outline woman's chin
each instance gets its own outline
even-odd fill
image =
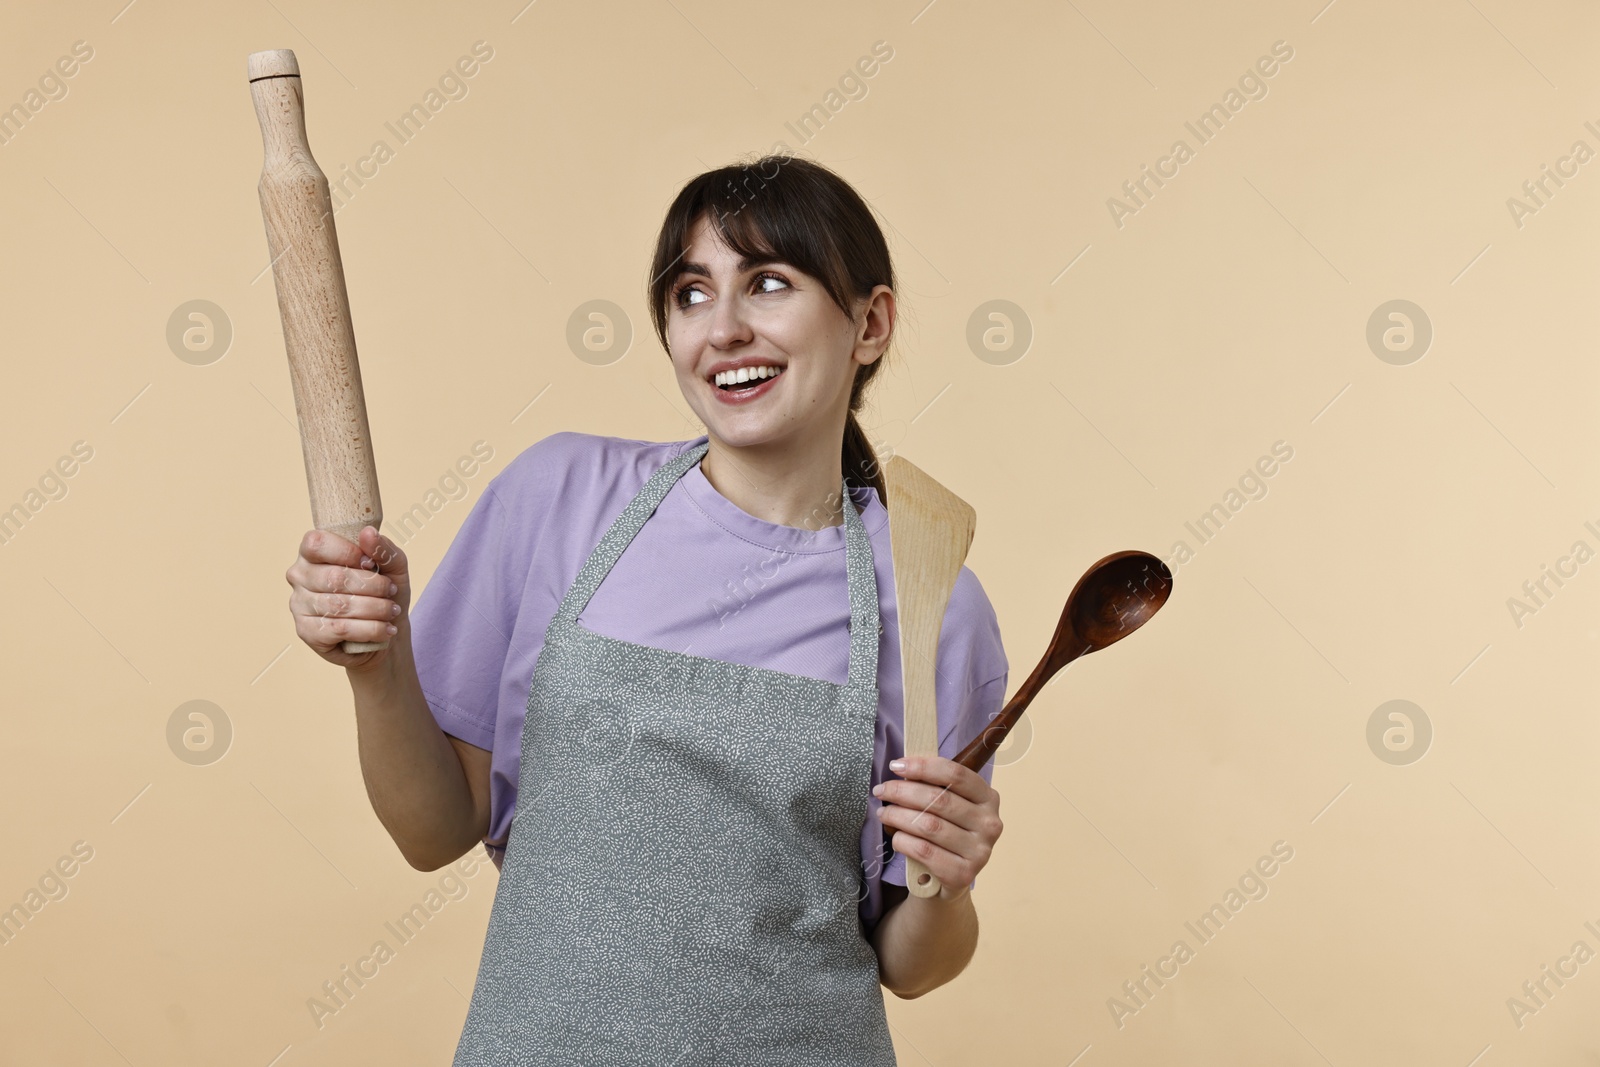
[[[763,420],[738,418],[730,419],[725,418],[706,423],[707,435],[723,447],[738,449],[759,447],[773,443],[779,437]]]

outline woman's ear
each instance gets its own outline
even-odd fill
[[[862,309],[858,316],[855,359],[862,364],[871,364],[883,355],[891,339],[897,310],[894,292],[888,286],[879,284],[860,302]]]

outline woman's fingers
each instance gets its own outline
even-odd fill
[[[957,794],[974,803],[986,802],[995,794],[991,786],[976,772],[951,759],[939,756],[905,756],[892,761],[889,769],[907,780],[926,782],[941,787],[948,787]]]
[[[361,566],[362,553],[359,545],[345,538],[327,531],[312,529],[305,533],[300,544],[299,557],[311,563],[325,563],[357,568]]]
[[[344,592],[319,592],[297,586],[291,594],[291,610],[296,614],[326,618],[375,619],[392,622],[402,613],[401,605],[389,595],[360,595]],[[385,592],[393,586],[385,585]]]
[[[289,570],[291,584],[298,569],[302,580],[312,567],[320,564],[349,569],[374,580],[374,588],[387,586],[380,580],[385,578],[398,584],[402,591],[407,590],[409,577],[407,556],[390,539],[368,526],[361,531],[359,544],[330,532],[312,529],[303,534],[296,563]]]
[[[879,814],[881,821],[889,827],[923,839],[953,854],[965,856],[976,851],[981,840],[976,833],[959,824],[927,811],[892,804],[881,807]]]
[[[971,833],[941,821],[932,829],[922,826],[909,830],[903,825],[914,820],[926,822],[930,816],[897,806],[887,806],[879,810],[883,823],[892,830],[891,844],[895,851],[919,861],[949,889],[954,890],[968,886],[988,861],[992,846]]]
[[[873,793],[885,803],[878,813],[884,825],[895,831],[890,842],[896,851],[916,859],[947,884],[967,886],[988,861],[1003,827],[998,814],[999,795],[981,776],[954,761],[934,755],[896,760],[903,778],[887,780],[874,787]]]
[[[308,574],[303,586],[307,591],[326,596],[395,597],[399,590],[397,581],[393,576],[337,565],[313,565],[308,568]]]
[[[396,579],[403,587],[408,586],[409,579],[407,558],[397,545],[387,537],[378,532],[375,527],[364,527],[360,534],[359,544],[365,558],[369,558],[373,563],[373,569]]]
[[[370,526],[361,531],[359,544],[326,531],[310,530],[302,538],[298,556],[284,575],[291,588],[290,607],[299,637],[323,658],[346,666],[366,662],[384,651],[351,654],[341,651],[343,642],[385,643],[399,628],[395,625],[409,600],[409,580],[405,554]]]
[[[887,804],[893,804],[914,812],[926,813],[967,830],[975,830],[981,815],[981,807],[948,788],[920,782],[900,780],[888,780],[873,789],[874,795]]]
[[[319,653],[330,651],[347,641],[365,643],[384,643],[395,633],[388,621],[364,620],[356,618],[323,616],[302,614],[296,616],[296,627],[297,635]]]

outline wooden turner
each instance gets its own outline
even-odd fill
[[[904,750],[906,755],[938,755],[935,660],[943,618],[954,586],[975,533],[976,514],[973,508],[902,456],[894,454],[882,467],[887,496],[899,632],[904,708]],[[920,898],[938,894],[942,882],[918,861],[907,856],[907,891]]]

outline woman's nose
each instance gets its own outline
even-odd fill
[[[727,297],[719,300],[713,312],[709,341],[717,347],[728,347],[750,339],[751,332],[746,309],[738,297]]]

